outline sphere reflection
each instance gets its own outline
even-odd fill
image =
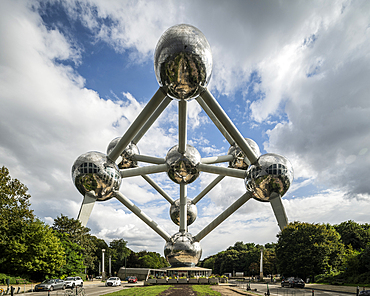
[[[170,215],[171,219],[176,225],[180,225],[180,199],[178,199],[171,205],[170,210]],[[193,204],[190,199],[187,199],[187,225],[190,225],[196,220],[197,216],[197,209],[196,205]]]
[[[184,233],[178,232],[171,237],[171,241],[167,242],[164,249],[164,254],[171,267],[194,267],[198,263],[200,259],[202,254],[202,250],[199,242],[195,242],[191,234],[186,232]]]
[[[191,25],[181,24],[168,28],[160,38],[157,44],[154,57],[154,64],[155,72],[158,83],[166,89],[169,97],[176,99],[189,100],[199,95],[202,88],[207,86],[212,73],[212,56],[210,46],[207,40],[201,31]]]
[[[129,143],[128,145],[120,155],[122,159],[121,160],[118,164],[119,169],[133,168],[138,166],[137,162],[134,158],[135,153],[136,154],[140,154],[139,151],[138,147],[133,143]],[[107,155],[109,155],[112,150],[113,150],[119,141],[120,141],[121,137],[117,137],[110,142],[107,148]]]
[[[90,193],[100,201],[104,201],[113,197],[113,190],[119,190],[121,183],[121,178],[119,170],[116,164],[112,161],[104,153],[94,152],[88,152],[78,157],[72,167],[72,178],[75,185],[79,192],[83,195]]]
[[[251,162],[247,159],[246,158],[245,160],[246,156],[239,147],[235,144],[231,145],[228,151],[228,154],[233,156],[234,158],[233,160],[229,162],[229,167],[234,168],[246,170],[249,166]],[[244,138],[257,157],[261,156],[260,150],[258,144],[253,140],[248,138]]]
[[[186,144],[186,151],[184,155],[178,152],[178,144],[170,149],[166,156],[165,160],[168,166],[168,170],[167,174],[171,180],[178,184],[187,184],[191,183],[197,179],[199,175],[199,170],[196,166],[200,163],[201,157],[198,151],[192,146]]]
[[[258,160],[258,164],[250,166],[247,171],[245,181],[247,190],[253,192],[253,197],[260,201],[268,201],[279,196],[283,196],[289,188],[293,180],[293,169],[291,164],[285,157],[275,154],[269,153],[261,156]]]

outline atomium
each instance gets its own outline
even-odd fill
[[[172,267],[181,266],[194,267],[198,262],[202,254],[202,250],[199,242],[196,242],[191,234],[187,232],[183,233],[179,232],[172,236],[170,241],[165,244],[164,253],[165,257]]]
[[[86,195],[88,193],[96,198],[100,201],[104,201],[113,197],[113,190],[119,190],[121,183],[121,177],[117,165],[112,161],[103,153],[92,151],[94,152],[88,152],[78,157],[72,167],[72,178],[75,185],[78,190],[82,195]]]
[[[187,225],[190,225],[196,220],[197,216],[197,209],[196,205],[194,205],[190,199],[187,199],[186,205],[187,207]],[[178,199],[171,205],[170,210],[170,215],[171,219],[176,225],[180,225],[180,199]]]
[[[166,241],[164,252],[166,258],[172,267],[179,266],[194,267],[201,258],[202,250],[199,242],[252,197],[261,202],[270,202],[277,221],[281,230],[289,223],[281,199],[293,181],[293,170],[289,161],[284,157],[270,153],[261,156],[259,147],[253,140],[243,137],[207,88],[212,72],[212,57],[210,45],[204,35],[196,28],[190,25],[181,24],[172,27],[165,31],[158,41],[154,56],[154,68],[156,77],[160,87],[130,126],[122,137],[116,138],[109,143],[106,155],[99,152],[89,152],[80,156],[72,166],[72,179],[77,189],[84,197],[78,218],[85,227],[95,202],[104,201],[114,197],[131,211]],[[161,195],[170,203],[170,218],[179,227],[179,231],[171,236],[119,191],[122,178],[141,176]],[[228,154],[202,158],[197,149],[187,143],[187,104],[190,99],[195,99],[219,130],[229,144]],[[189,233],[189,226],[193,224],[197,217],[197,203],[209,193],[225,176],[244,179],[246,188],[246,192],[236,200],[223,212],[194,236]],[[179,112],[178,121],[178,144],[169,149],[164,158],[140,154],[136,145],[164,110],[171,103],[177,103]],[[148,175],[166,172],[170,180],[179,185],[179,198],[173,199]],[[202,172],[218,175],[193,199],[188,199],[187,186],[196,180]],[[228,162],[229,166],[219,166],[220,162]],[[139,166],[142,161],[147,165]]]
[[[157,44],[155,52],[154,61],[155,74],[159,85],[164,87],[167,91],[168,96],[175,99],[189,100],[199,95],[202,88],[207,86],[212,73],[212,56],[210,46],[207,40],[201,31],[194,27],[186,24],[182,24],[171,27],[163,33]]]
[[[134,155],[140,154],[138,148],[134,143],[130,143],[124,150],[120,155],[122,159],[121,160],[118,164],[119,169],[133,168],[138,166],[137,163],[138,162],[134,159]],[[110,153],[115,147],[121,138],[122,137],[117,137],[110,142],[107,148],[107,155],[111,154]]]
[[[291,163],[284,157],[273,153],[269,153],[260,156],[258,160],[258,164],[253,165],[248,168],[245,180],[247,190],[253,192],[254,198],[260,201],[269,201],[275,198],[284,196],[293,180],[293,169]]]
[[[186,145],[186,150],[185,154],[181,154],[178,150],[178,144],[169,150],[165,159],[168,166],[168,175],[170,179],[174,182],[178,184],[189,184],[193,182],[198,178],[199,174],[199,170],[196,166],[200,163],[201,157],[198,151],[194,147],[190,145]]]
[[[229,167],[234,168],[246,170],[249,166],[251,164],[249,160],[246,157],[246,156],[239,147],[235,144],[234,144],[232,145],[231,145],[228,151],[228,154],[234,156],[233,160],[229,162]],[[244,138],[254,152],[257,157],[261,156],[260,150],[257,143],[253,140],[248,138]]]

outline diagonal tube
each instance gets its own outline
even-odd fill
[[[252,197],[252,193],[251,192],[247,192],[244,194],[228,208],[216,218],[195,236],[194,235],[194,240],[198,242],[202,239],[220,224],[225,220],[239,208]]]
[[[219,104],[209,91],[206,88],[200,95],[206,104],[211,110],[215,116],[220,122],[221,124],[235,141],[236,143],[244,153],[249,160],[251,164],[256,163],[258,159],[254,152],[241,134]]]
[[[199,104],[205,112],[222,134],[229,143],[231,145],[232,145],[236,142],[233,139],[214,114],[208,106],[204,101],[201,96],[198,96],[196,99]]]
[[[178,121],[179,139],[179,143],[178,152],[182,154],[185,154],[186,149],[187,135],[187,102],[183,100],[180,100],[178,104],[179,109],[178,116]]]
[[[246,171],[244,170],[229,168],[224,167],[216,166],[200,163],[197,166],[199,170],[204,172],[216,174],[220,175],[233,177],[240,178],[244,179],[245,177]]]
[[[150,218],[141,210],[135,205],[126,197],[121,193],[119,191],[115,191],[114,193],[116,198],[132,212],[151,228],[164,239],[168,242],[171,238],[169,234]]]
[[[150,177],[146,175],[142,175],[142,176],[153,188],[157,190],[157,192],[161,194],[171,205],[175,202],[174,201],[160,186],[153,181]]]
[[[216,177],[207,187],[203,189],[203,191],[198,194],[192,201],[193,204],[195,204],[200,201],[203,197],[217,185],[225,176],[219,175],[221,176]]]
[[[143,175],[156,173],[165,172],[167,171],[167,164],[161,164],[157,165],[147,166],[141,167],[124,169],[120,170],[121,178],[130,177]]]
[[[167,96],[165,98],[158,107],[153,113],[150,117],[145,123],[144,125],[133,139],[132,142],[132,143],[137,144],[143,136],[156,120],[161,114],[164,110],[169,104],[172,100],[172,99]]]
[[[137,154],[136,154],[132,157],[137,161],[149,163],[156,164],[164,164],[166,159],[160,158],[149,156]]]
[[[219,156],[203,158],[201,159],[201,163],[206,164],[211,164],[224,162],[228,162],[233,161],[234,157],[231,155],[225,155],[223,156]]]
[[[165,92],[160,87],[158,90],[144,108],[128,129],[114,148],[109,154],[108,157],[113,161],[115,161],[144,125],[148,119],[154,112],[166,96]]]
[[[92,194],[88,193],[86,193],[84,197],[83,202],[80,209],[77,219],[78,220],[80,221],[82,226],[86,226],[89,218],[93,209],[95,202],[97,198]]]
[[[284,230],[282,229],[288,224],[288,220],[284,207],[282,203],[282,200],[280,196],[277,197],[272,199],[271,198],[270,202],[274,212],[274,214],[277,220],[280,230]]]

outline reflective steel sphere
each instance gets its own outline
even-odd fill
[[[154,57],[154,67],[156,76],[158,83],[166,89],[168,96],[174,99],[188,100],[197,97],[201,91],[202,87],[206,87],[209,82],[212,72],[212,56],[210,46],[207,40],[201,31],[191,25],[181,24],[168,28],[160,38],[157,44]]]
[[[119,170],[116,164],[112,161],[104,153],[94,152],[88,152],[78,157],[72,167],[72,178],[75,185],[79,192],[83,195],[89,192],[100,201],[109,200],[113,195],[113,190],[119,190],[121,183],[121,178]]]
[[[122,159],[118,164],[119,169],[121,169],[132,168],[137,167],[137,162],[134,158],[135,153],[136,154],[140,154],[139,151],[138,146],[137,148],[136,144],[130,143],[124,150],[121,154]],[[111,154],[110,153],[121,139],[121,137],[117,137],[110,142],[107,149],[107,155]]]
[[[186,144],[186,151],[184,155],[178,152],[178,144],[170,149],[166,156],[165,160],[168,166],[168,170],[167,174],[171,180],[178,184],[183,183],[187,184],[191,183],[197,179],[199,175],[199,170],[196,166],[200,163],[201,157],[198,151],[192,146]]]
[[[245,159],[245,155],[239,147],[235,144],[231,145],[228,151],[228,154],[233,156],[234,158],[233,160],[229,162],[229,167],[233,168],[246,170],[249,167],[250,163],[248,159],[246,159],[247,161],[246,163]],[[256,155],[258,157],[261,155],[260,150],[257,144],[254,140],[247,138],[245,138],[245,139],[249,145]]]
[[[198,262],[202,254],[202,250],[199,242],[195,242],[191,234],[189,233],[184,233],[178,232],[171,237],[171,241],[166,243],[164,250],[164,254],[171,267],[194,267]]]
[[[289,188],[293,180],[293,169],[291,163],[284,157],[276,154],[268,153],[259,157],[258,164],[250,166],[247,171],[245,181],[247,190],[253,193],[254,198],[260,201],[268,201],[279,196],[283,196]]]
[[[176,225],[180,225],[180,199],[178,199],[171,205],[170,210],[170,215],[171,219]],[[187,198],[187,225],[190,225],[196,220],[197,216],[197,209],[196,205],[192,204],[191,200]]]

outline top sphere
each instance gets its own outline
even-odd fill
[[[193,26],[185,24],[181,24],[168,28],[160,38],[157,44],[154,57],[154,64],[155,74],[159,85],[165,88],[168,96],[174,99],[185,100],[189,100],[198,96],[202,88],[208,85],[212,72],[212,55],[209,43],[201,31]]]

